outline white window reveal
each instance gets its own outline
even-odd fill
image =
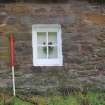
[[[62,66],[63,64],[62,49],[61,31],[61,26],[57,24],[35,24],[37,25],[33,25],[32,28],[32,38],[33,54],[33,65],[36,66]]]

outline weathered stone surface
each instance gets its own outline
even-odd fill
[[[90,5],[85,2],[79,2],[73,1],[69,3],[71,4],[56,4],[58,5],[51,4],[47,5],[37,4],[5,4],[0,10],[1,15],[8,17],[9,18],[5,21],[6,25],[2,27],[1,26],[0,31],[5,32],[15,32],[15,67],[16,85],[16,89],[17,93],[22,94],[43,94],[47,91],[50,90],[54,92],[56,92],[56,88],[64,87],[69,86],[77,88],[80,88],[86,86],[89,88],[95,89],[99,88],[105,90],[105,27],[105,23],[104,16],[100,13],[99,12],[99,8],[94,8],[94,11],[90,6],[92,5]],[[62,29],[62,33],[63,51],[64,65],[61,67],[34,67],[32,61],[32,24],[61,24]],[[7,87],[11,88],[12,87],[11,70],[9,60],[8,49],[7,45],[10,43],[4,45],[0,44],[0,87]],[[0,43],[2,43],[2,37],[0,37]],[[8,52],[5,54],[2,52]],[[3,22],[0,19],[1,23]],[[5,12],[5,14],[2,13]]]

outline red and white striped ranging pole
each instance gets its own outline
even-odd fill
[[[13,95],[15,96],[16,95],[15,88],[15,79],[14,66],[14,36],[12,32],[10,35],[10,58],[12,71],[12,76],[13,88]]]

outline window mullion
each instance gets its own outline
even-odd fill
[[[49,48],[48,43],[48,32],[46,32],[47,34],[47,60],[49,55],[49,51],[48,46]]]
[[[35,42],[36,48],[36,58],[38,58],[38,52],[37,54],[38,50],[38,45],[37,40],[38,42],[37,30],[36,33],[36,44]]]
[[[59,32],[57,30],[57,47],[58,59],[60,55],[60,41]]]

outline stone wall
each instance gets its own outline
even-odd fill
[[[50,89],[52,90],[59,87],[72,87],[81,89],[83,87],[87,87],[90,89],[100,89],[105,90],[105,16],[100,12],[99,8],[96,8],[85,2],[75,2],[75,1],[68,4],[52,4],[48,5],[24,4],[10,4],[2,5],[0,11],[0,32],[15,32],[15,67],[16,85],[16,89],[17,93],[22,94],[24,93],[27,94],[31,93],[36,94],[42,94],[46,92],[46,91]],[[32,34],[32,24],[41,24],[61,24],[62,28],[63,53],[64,62],[62,67],[34,67],[32,63],[32,38],[31,40]],[[8,38],[5,38],[5,45],[0,45],[0,51],[5,52],[5,54],[0,56],[0,87],[10,88],[12,87],[11,74],[11,70],[9,65],[8,48]]]

